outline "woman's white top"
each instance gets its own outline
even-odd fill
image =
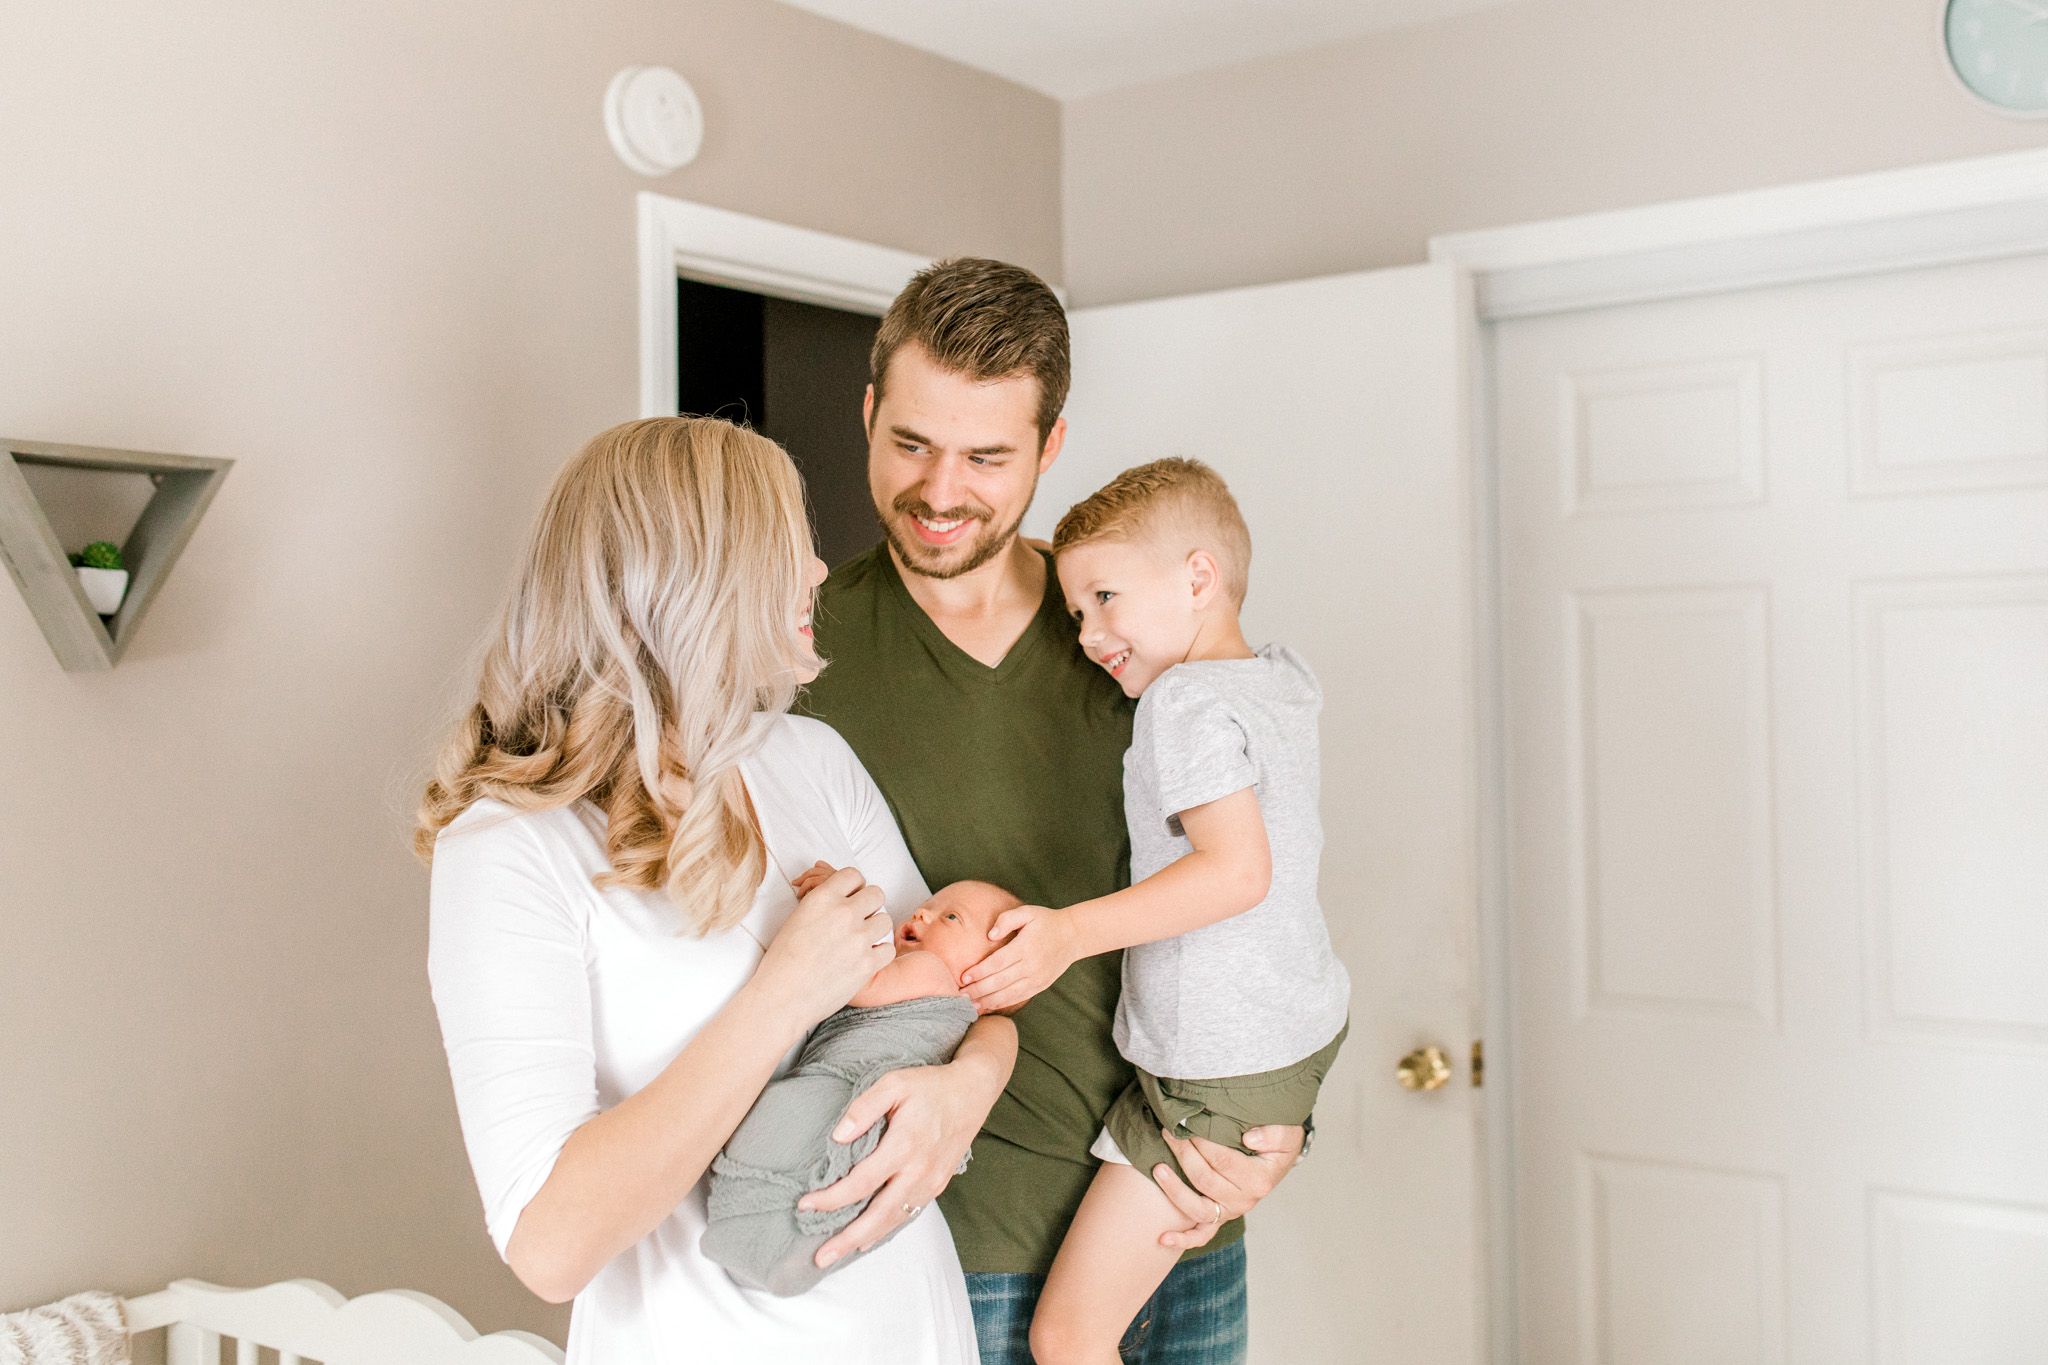
[[[602,814],[588,804],[525,815],[494,801],[480,801],[440,833],[433,863],[429,970],[468,1153],[482,1194],[488,1231],[502,1256],[522,1210],[545,1182],[572,1131],[647,1085],[747,981],[797,901],[789,880],[818,860],[855,867],[884,889],[892,918],[905,918],[928,894],[880,792],[845,742],[822,722],[787,716],[761,717],[767,734],[741,768],[766,840],[770,865],[747,920],[727,932],[695,937],[665,894],[596,889],[592,879],[606,869]],[[942,1215],[935,1203],[888,1245],[790,1299],[741,1288],[698,1250],[707,1219],[702,1180],[670,1217],[604,1268],[573,1303],[568,1365],[682,1365],[686,1362],[874,1362],[878,1365],[974,1365],[977,1355],[962,1271]]]

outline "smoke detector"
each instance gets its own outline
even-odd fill
[[[681,75],[667,67],[649,66],[624,68],[611,81],[604,100],[606,130],[613,149],[628,167],[648,177],[666,175],[692,162],[699,153],[703,131],[703,114],[695,91]]]

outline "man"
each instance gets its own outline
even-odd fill
[[[1122,805],[1122,755],[1129,742],[1133,703],[1080,649],[1048,556],[1017,536],[1040,476],[1060,454],[1069,371],[1067,325],[1060,302],[1033,273],[999,262],[961,258],[922,271],[896,300],[877,332],[865,405],[870,487],[886,540],[832,572],[813,617],[816,641],[829,666],[798,705],[844,735],[884,793],[929,886],[970,878],[994,882],[1032,904],[1063,906],[1126,886],[1130,859]],[[941,1198],[967,1274],[983,1365],[1030,1365],[1027,1332],[1039,1288],[1097,1164],[1087,1149],[1131,1073],[1111,1041],[1121,953],[1080,961],[1015,1015],[1020,1048],[1013,1074],[973,1142],[973,1161]],[[1161,1185],[1198,1227],[1162,1240],[1189,1249],[1124,1339],[1125,1360],[1215,1365],[1242,1360],[1246,1335],[1242,1214],[1275,1186],[1299,1156],[1304,1130],[1285,1126],[1247,1135],[1257,1157],[1209,1144],[1174,1144],[1194,1191],[1167,1173]],[[858,1234],[868,1239],[916,1210],[919,1184],[878,1164],[865,1181],[832,1193],[836,1205],[882,1188]],[[950,1095],[956,1112],[974,1107],[969,1076]],[[933,1145],[946,1151],[944,1121],[923,1119]],[[919,1102],[937,1112],[943,1084],[929,1081]]]

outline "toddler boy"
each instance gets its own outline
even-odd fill
[[[1104,1160],[1055,1259],[1031,1325],[1031,1349],[1039,1365],[1115,1365],[1120,1336],[1175,1263],[1158,1238],[1188,1223],[1146,1174],[1162,1164],[1180,1171],[1161,1129],[1240,1148],[1249,1127],[1304,1124],[1347,1030],[1349,979],[1332,951],[1317,897],[1319,685],[1301,658],[1283,645],[1251,650],[1238,623],[1252,549],[1243,518],[1221,478],[1201,463],[1173,458],[1130,469],[1065,514],[1055,533],[1056,570],[1083,647],[1138,703],[1124,781],[1133,886],[1065,909],[1025,906],[1000,914],[989,934],[1016,937],[962,977],[982,1009],[1014,1007],[1050,984],[1075,959],[1126,948],[1114,1039],[1138,1074],[1108,1113],[1093,1152]],[[1241,1212],[1217,1206],[1217,1222]]]

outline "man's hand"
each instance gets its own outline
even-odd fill
[[[1069,913],[1040,906],[1023,906],[1004,911],[994,922],[989,935],[992,940],[1012,939],[962,974],[961,983],[971,1001],[985,1013],[1017,1007],[1051,986],[1079,955],[1077,939]]]
[[[885,1115],[889,1124],[877,1148],[835,1184],[802,1197],[800,1209],[834,1211],[873,1196],[863,1213],[820,1248],[814,1261],[823,1269],[855,1249],[864,1249],[920,1212],[948,1185],[1006,1081],[1014,1046],[1014,1032],[1000,1067],[963,1055],[947,1065],[900,1069],[886,1074],[852,1102],[831,1139],[849,1144]]]
[[[1152,1169],[1157,1183],[1173,1204],[1194,1226],[1184,1231],[1170,1231],[1160,1236],[1160,1246],[1184,1250],[1205,1245],[1225,1222],[1243,1215],[1272,1192],[1299,1160],[1305,1132],[1301,1126],[1269,1125],[1245,1131],[1245,1144],[1259,1154],[1251,1156],[1200,1137],[1177,1139],[1166,1129],[1162,1133],[1188,1177],[1186,1184],[1163,1162]]]

